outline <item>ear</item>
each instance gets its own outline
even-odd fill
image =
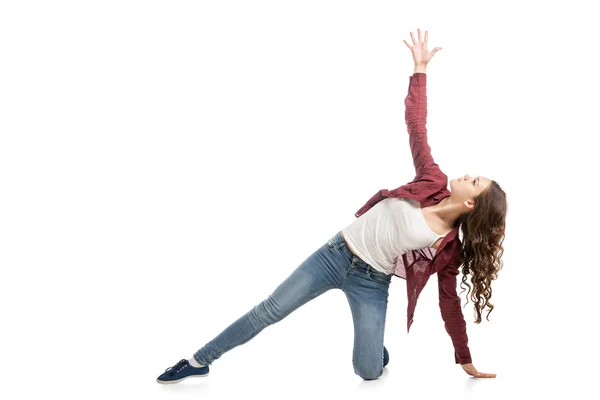
[[[469,208],[471,210],[473,209],[475,204],[474,201],[470,200],[466,200],[464,203],[465,207]]]

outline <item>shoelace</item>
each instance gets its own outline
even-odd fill
[[[181,359],[177,364],[173,366],[166,369],[165,372],[169,371],[170,369],[169,375],[172,376],[176,373],[179,372],[180,368],[184,367],[186,365],[187,361],[186,359]]]

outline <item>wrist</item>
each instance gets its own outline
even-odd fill
[[[426,65],[420,64],[415,64],[414,69],[414,73],[426,73]]]

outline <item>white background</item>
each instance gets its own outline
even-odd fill
[[[322,398],[523,398],[530,395],[597,397],[597,300],[599,263],[595,254],[598,227],[597,180],[598,45],[599,29],[590,2],[572,1],[562,6],[541,2],[218,1],[4,1],[0,7],[0,251],[2,311],[0,397],[13,399],[58,396],[62,398]],[[414,173],[404,118],[404,102],[413,68],[412,55],[404,43],[417,28],[429,31],[429,48],[442,47],[428,66],[428,137],[434,158],[451,180],[467,173],[495,179],[508,194],[508,210],[503,269],[494,283],[490,320],[475,325],[471,301],[464,309],[473,363],[479,371],[498,374],[496,379],[472,379],[454,362],[453,349],[439,312],[435,275],[421,294],[410,335],[406,334],[406,281],[392,279],[385,333],[391,360],[381,378],[364,382],[352,368],[353,325],[347,300],[341,290],[328,291],[213,363],[209,376],[172,385],[157,385],[155,377],[182,358],[188,357],[267,296],[308,256],[354,219],[354,214],[378,189],[393,189],[413,179]]]

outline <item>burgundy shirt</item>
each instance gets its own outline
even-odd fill
[[[413,321],[415,307],[420,293],[433,273],[437,273],[439,294],[439,302],[441,313],[445,326],[454,346],[455,364],[472,363],[469,347],[465,321],[461,309],[461,302],[456,290],[460,263],[460,240],[458,236],[458,225],[453,230],[444,237],[437,250],[432,247],[409,251],[397,258],[394,275],[406,280],[408,301],[407,316],[407,334]],[[393,190],[381,189],[370,198],[355,214],[357,218],[366,212],[378,202],[389,197],[398,197],[415,199],[425,207],[439,203],[443,198],[450,196],[451,192],[447,189],[448,178],[434,161],[427,140],[426,120],[427,114],[426,73],[414,73],[409,79],[408,95],[405,99],[405,118],[409,135],[409,143],[416,172],[416,176],[412,181]]]

